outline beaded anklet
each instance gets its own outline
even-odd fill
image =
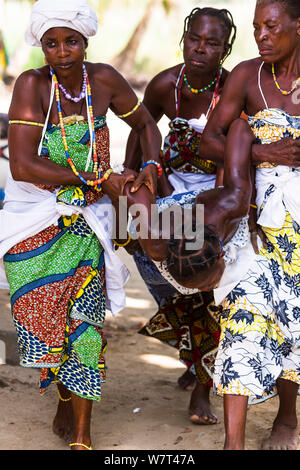
[[[119,247],[124,247],[128,245],[131,242],[131,238],[129,234],[128,233],[128,238],[126,242],[124,243],[120,243],[113,239],[112,240],[114,244],[115,245]]]
[[[59,389],[57,389],[58,394],[60,401],[65,402],[67,402],[71,400],[71,397],[67,398],[66,399],[62,397],[59,391]]]
[[[75,443],[70,443],[69,446],[71,447],[75,446],[79,446],[83,447],[88,450],[92,450],[92,447],[82,443],[78,443],[74,442]]]

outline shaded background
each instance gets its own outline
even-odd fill
[[[88,60],[95,62],[105,62],[114,65],[130,82],[134,87],[142,93],[147,82],[158,72],[181,61],[182,53],[179,44],[183,29],[184,19],[195,6],[203,7],[208,6],[219,8],[226,8],[231,11],[238,29],[236,42],[231,55],[224,65],[230,70],[240,61],[257,56],[256,46],[253,37],[252,21],[255,5],[255,0],[210,0],[198,2],[191,0],[89,0],[90,5],[97,11],[99,22],[99,30],[96,36],[90,39],[88,51]],[[29,20],[30,10],[34,0],[0,0],[0,112],[7,112],[10,95],[14,80],[24,69],[40,67],[44,64],[43,55],[40,48],[32,48],[24,43],[24,34]]]
[[[179,44],[182,37],[185,17],[196,7],[205,7],[226,8],[232,13],[237,29],[237,36],[232,53],[225,63],[225,67],[230,70],[240,62],[257,56],[257,50],[253,35],[253,19],[256,0],[209,0],[198,2],[194,0],[88,0],[89,4],[96,10],[99,21],[99,30],[95,37],[90,38],[87,53],[87,60],[94,62],[104,62],[115,66],[128,80],[139,97],[142,98],[145,86],[153,76],[162,70],[182,61],[182,51]],[[6,151],[8,157],[7,138],[1,127],[7,126],[6,113],[8,112],[15,80],[23,70],[44,66],[44,58],[40,47],[31,47],[26,44],[24,38],[34,0],[0,0],[0,209],[3,198],[9,164],[7,159],[1,158]],[[110,130],[111,163],[118,164],[124,162],[126,145],[130,128],[108,109],[107,120]],[[168,131],[168,120],[164,116],[158,125],[163,137]]]

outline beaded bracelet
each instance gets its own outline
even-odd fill
[[[142,170],[147,166],[150,164],[152,164],[156,165],[158,173],[158,177],[160,177],[161,176],[163,171],[162,167],[157,161],[153,160],[149,160],[145,162],[142,167]]]
[[[250,204],[250,208],[251,207],[255,209],[259,208],[256,206],[258,205],[252,204]]]

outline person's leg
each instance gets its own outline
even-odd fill
[[[289,380],[279,379],[277,381],[277,387],[279,395],[279,407],[277,415],[274,421],[270,437],[263,442],[262,447],[265,450],[296,450],[297,448],[299,431],[298,426],[296,407],[296,403],[299,385]]]
[[[177,382],[178,386],[184,390],[189,391],[193,391],[195,388],[196,383],[195,382],[195,377],[188,369],[178,378]]]
[[[210,425],[219,423],[216,415],[212,411],[209,398],[211,387],[200,383],[196,381],[195,387],[191,394],[191,398],[189,407],[190,419],[194,424],[206,425],[206,424]]]
[[[71,450],[87,450],[84,446],[91,447],[91,416],[93,401],[82,398],[72,393],[71,396],[72,400],[71,400],[73,412],[74,420],[74,425],[72,439],[72,443]],[[83,446],[79,444],[85,444]],[[73,445],[78,444],[80,445]]]
[[[224,413],[225,437],[224,450],[244,450],[245,442],[245,435],[246,423],[248,400],[247,396],[234,395],[224,394]]]
[[[66,389],[66,387],[61,384],[57,384],[59,400],[56,415],[53,422],[52,428],[54,433],[58,435],[61,438],[67,441],[71,440],[73,429],[73,413],[71,399],[71,395],[70,391]]]

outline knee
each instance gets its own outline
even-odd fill
[[[234,120],[230,126],[228,134],[233,135],[241,141],[244,142],[254,143],[255,139],[255,136],[252,131],[246,119],[239,118],[235,120]]]

